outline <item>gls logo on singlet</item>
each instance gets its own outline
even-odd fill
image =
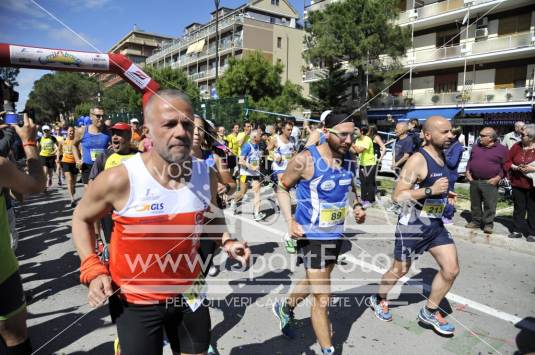
[[[151,204],[142,204],[134,207],[136,212],[141,212],[156,211],[160,211],[164,209],[164,204],[162,203],[155,203]]]

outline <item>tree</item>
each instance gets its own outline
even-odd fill
[[[0,70],[0,79],[3,80],[8,83],[11,87],[15,87],[18,86],[18,81],[17,83],[16,79],[20,72],[20,68],[5,67],[1,67]]]
[[[89,102],[83,102],[79,104],[74,108],[74,117],[87,116],[89,116],[91,108],[93,108],[94,104],[95,103]]]
[[[321,76],[321,79],[310,84],[310,96],[314,99],[310,102],[314,111],[322,111],[329,108],[334,108],[342,106],[349,98],[348,88],[352,85],[354,79],[353,75],[347,73],[340,63],[332,63]]]
[[[346,0],[344,1],[331,3],[322,11],[313,11],[308,13],[309,23],[306,27],[307,35],[305,41],[308,49],[303,54],[310,63],[325,63],[327,68],[333,68],[336,63],[347,61],[355,69],[357,74],[354,81],[358,91],[358,97],[357,102],[359,107],[365,103],[367,86],[367,79],[365,74],[367,71],[369,80],[380,80],[387,72],[398,71],[401,66],[397,59],[405,53],[410,42],[409,29],[400,27],[394,24],[399,12],[398,7],[399,0]],[[392,60],[387,62],[379,59],[381,55],[388,55]]]
[[[231,58],[229,61],[229,67],[221,78],[217,81],[217,89],[219,97],[239,97],[248,96],[255,102],[267,97],[273,98],[281,94],[283,87],[280,76],[284,70],[282,64],[273,64],[259,51],[254,52],[247,54],[242,58]]]
[[[46,74],[35,82],[26,106],[35,110],[35,115],[38,120],[52,120],[58,118],[60,113],[64,113],[68,114],[73,113],[77,105],[83,102],[91,102],[96,103],[96,97],[98,90],[98,85],[95,79],[85,74],[70,72],[53,72],[55,73]]]
[[[217,83],[218,96],[222,99],[236,97],[248,97],[249,108],[287,114],[303,103],[303,98],[301,93],[302,89],[299,85],[289,82],[282,84],[281,77],[284,68],[282,64],[273,64],[259,51],[247,54],[242,58],[231,58],[229,61],[229,67]],[[250,114],[250,119],[264,121],[275,117],[264,114],[254,112]]]

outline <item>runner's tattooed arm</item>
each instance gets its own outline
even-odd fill
[[[425,188],[413,189],[414,185],[419,181],[421,181],[427,176],[427,165],[425,159],[421,153],[416,153],[412,155],[404,166],[401,172],[392,198],[394,202],[398,202],[420,200],[426,198]],[[432,194],[436,195],[447,192],[448,186],[448,177],[443,177],[439,179],[431,186]]]

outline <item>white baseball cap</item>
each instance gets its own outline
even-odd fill
[[[324,122],[326,118],[332,111],[333,110],[327,110],[323,112],[322,113],[320,117],[320,122]]]
[[[130,123],[139,123],[139,120],[136,118],[132,118],[130,121]]]
[[[49,130],[50,131],[51,130],[50,126],[46,125],[43,125],[42,127],[42,131]]]

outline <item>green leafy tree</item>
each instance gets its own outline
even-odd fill
[[[312,108],[316,111],[321,111],[330,108],[334,108],[342,106],[349,98],[351,93],[348,90],[355,79],[353,75],[349,73],[347,73],[340,63],[332,63],[321,76],[321,79],[310,84],[310,96],[312,97],[311,104]]]
[[[90,114],[90,110],[94,107],[94,103],[92,102],[83,102],[79,104],[74,108],[74,117],[87,116]]]
[[[302,90],[300,86],[290,82],[282,83],[281,78],[284,68],[282,64],[273,64],[259,51],[247,54],[242,58],[231,58],[229,61],[229,67],[218,81],[217,86],[218,94],[221,99],[236,97],[248,97],[248,102],[250,108],[287,114],[303,103]],[[267,121],[274,119],[275,117],[260,113],[252,112],[249,117],[254,120]]]
[[[335,68],[335,64],[346,60],[355,70],[357,74],[354,80],[358,93],[356,103],[359,107],[365,103],[367,86],[366,71],[369,80],[380,82],[385,73],[400,70],[401,65],[397,59],[404,54],[410,43],[410,33],[408,28],[402,28],[394,24],[399,13],[398,6],[399,0],[346,0],[329,4],[323,11],[313,11],[308,13],[308,23],[306,27],[307,34],[305,38],[307,49],[304,53],[305,58],[312,63],[324,63],[327,68]],[[380,59],[380,55],[387,55],[393,60],[385,61]],[[338,91],[333,85],[333,91]],[[330,81],[329,77],[324,79]]]
[[[3,80],[8,83],[13,87],[14,87],[18,86],[17,77],[20,73],[20,69],[18,68],[6,67],[0,67],[0,79]]]
[[[98,85],[95,79],[85,74],[70,72],[53,72],[55,73],[46,74],[35,82],[26,106],[35,110],[35,113],[37,121],[46,119],[51,120],[58,118],[60,113],[68,114],[73,113],[77,105],[83,102],[91,102],[95,103],[98,90]]]

